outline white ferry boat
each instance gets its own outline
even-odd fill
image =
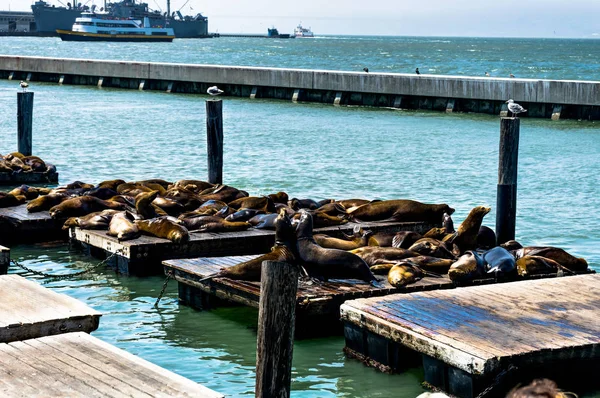
[[[301,24],[301,23],[295,28],[294,32],[294,36],[297,38],[310,38],[314,37],[314,35],[310,28],[303,28]]]
[[[148,17],[144,17],[143,24],[141,20],[112,18],[108,16],[91,12],[84,12],[81,16],[77,18],[70,31],[57,29],[56,31],[63,41],[113,41],[144,42],[171,42],[175,38],[174,33],[172,28],[157,27],[151,27]]]

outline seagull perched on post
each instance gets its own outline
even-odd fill
[[[363,71],[367,73],[369,73],[369,69],[366,67],[362,69],[364,70]]]
[[[216,96],[221,94],[225,91],[219,89],[217,86],[212,86],[207,89],[207,93],[212,96]]]
[[[513,117],[520,113],[526,112],[528,111],[519,104],[514,102],[514,100],[510,99],[509,100],[505,102],[508,104],[508,109],[513,115]]]
[[[29,84],[23,81],[21,81],[20,84],[20,86],[23,90],[23,92],[26,92],[26,90],[29,86]]]

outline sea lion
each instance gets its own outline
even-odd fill
[[[366,246],[349,251],[358,256],[366,262],[370,266],[378,265],[378,263],[399,261],[407,258],[419,256],[419,253],[405,249],[389,247]]]
[[[345,208],[346,209],[348,209],[364,205],[372,202],[371,200],[363,199],[342,199],[344,200],[339,200],[335,202],[335,203],[339,204]]]
[[[266,195],[273,201],[274,204],[280,203],[281,204],[287,204],[289,199],[289,198],[288,194],[282,191],[279,191],[278,193]]]
[[[476,247],[479,249],[490,249],[496,246],[496,235],[494,231],[490,228],[482,225],[479,230],[476,240]]]
[[[312,216],[307,210],[300,210],[301,216],[296,230],[297,252],[305,267],[309,274],[313,275],[317,274],[327,278],[356,278],[377,285],[378,283],[376,278],[367,265],[360,257],[350,252],[334,249],[327,249],[323,248],[316,243],[313,237],[313,229]]]
[[[440,258],[450,259],[455,260],[460,253],[456,247],[452,244],[435,239],[431,238],[421,238],[412,245],[410,246],[408,250],[419,253],[421,255],[430,256]]]
[[[66,189],[72,190],[77,189],[81,189],[86,191],[94,188],[95,187],[91,184],[80,181],[75,181],[63,187]]]
[[[26,202],[26,196],[22,195],[15,195],[11,193],[0,192],[0,208],[3,208],[17,206]]]
[[[101,230],[108,229],[110,221],[114,215],[120,211],[116,210],[108,209],[100,212],[96,212],[80,217],[71,217],[67,219],[63,225],[62,229],[64,230],[68,229],[72,227],[78,227],[82,229],[96,229]]]
[[[128,182],[130,183],[124,183],[117,186],[116,191],[120,194],[127,194],[132,196],[136,196],[138,194],[142,192],[149,192],[154,191],[150,188],[136,183]]]
[[[246,208],[236,211],[236,212],[225,217],[225,220],[228,221],[234,222],[235,221],[248,221],[255,216],[261,214],[262,214],[266,213],[262,210],[250,209],[244,209]]]
[[[518,242],[514,240],[510,240],[508,241],[503,243],[499,245],[499,246],[504,248],[511,252],[523,248],[523,246]]]
[[[186,227],[178,224],[165,217],[161,217],[148,220],[136,220],[135,223],[141,232],[161,238],[168,239],[177,244],[181,244],[189,242],[189,233]]]
[[[187,190],[192,191],[195,193],[199,193],[207,189],[214,187],[214,184],[201,180],[179,180],[166,189],[173,188],[183,188]]]
[[[37,212],[41,211],[48,210],[53,207],[70,198],[67,194],[59,193],[51,193],[46,195],[39,197],[29,202],[26,207],[29,212]]]
[[[275,206],[273,202],[270,198],[266,197],[243,197],[227,203],[227,205],[236,210],[243,209],[250,209],[259,210],[263,211],[267,213],[271,213],[275,212]]]
[[[387,200],[368,203],[348,211],[351,218],[356,221],[385,221],[414,222],[420,221],[437,223],[441,220],[444,213],[452,214],[455,211],[446,204],[427,204],[412,200]]]
[[[143,192],[138,194],[135,198],[135,207],[138,214],[144,219],[149,219],[157,217],[157,213],[155,209],[152,205],[152,202],[155,200],[159,193],[159,191],[153,190],[155,191]]]
[[[552,259],[539,256],[525,256],[520,258],[516,262],[516,266],[517,272],[519,276],[526,276],[542,274],[547,274],[556,273],[562,266],[558,263]]]
[[[151,188],[154,190],[159,190],[160,192],[160,189],[156,189],[156,185],[162,186],[161,187],[165,190],[167,190],[171,185],[172,187],[173,183],[162,179],[149,179],[147,180],[137,181],[137,183]]]
[[[207,189],[203,191],[199,194],[200,198],[204,201],[211,200],[211,199],[218,200],[228,203],[240,198],[246,197],[250,196],[246,192],[230,186],[224,185],[217,185],[217,186]]]
[[[192,217],[180,219],[180,221],[188,230],[196,232],[227,232],[244,231],[252,226],[246,222],[231,222],[216,216],[198,216],[196,217]]]
[[[476,248],[477,244],[477,236],[481,226],[484,216],[491,211],[491,207],[479,206],[473,208],[454,234],[446,236],[442,241],[456,244],[459,248],[461,253],[467,250],[472,250]]]
[[[205,199],[200,198],[199,194],[185,188],[179,187],[175,187],[167,190],[166,194],[163,196],[166,198],[172,199],[184,206],[185,211],[191,211],[195,210],[204,203],[209,201],[208,199],[204,200]]]
[[[441,227],[434,227],[427,231],[423,236],[423,238],[432,238],[437,240],[441,240],[448,235],[446,232],[445,228]]]
[[[443,215],[442,224],[442,228],[445,230],[446,234],[450,234],[455,232],[454,225],[453,221],[451,217],[448,213],[444,213]]]
[[[453,263],[448,271],[448,275],[451,280],[457,282],[462,282],[467,281],[481,277],[485,273],[484,260],[480,255],[472,251],[466,251],[458,260]]]
[[[111,198],[118,195],[118,192],[112,189],[108,188],[96,187],[86,192],[85,195],[89,196],[93,196],[104,200],[112,199]]]
[[[275,223],[278,216],[278,213],[271,213],[269,214],[259,214],[253,217],[248,221],[254,228],[261,229],[275,229],[276,225]],[[283,211],[287,215],[284,209],[281,209],[280,212]]]
[[[408,262],[404,262],[394,265],[390,270],[388,274],[388,281],[392,286],[397,288],[402,287],[415,282],[422,279],[423,275],[422,271],[418,267],[414,266]]]
[[[313,222],[314,228],[319,228],[333,226],[342,225],[348,223],[348,219],[343,219],[335,216],[331,216],[325,213],[321,212],[317,210],[312,213]]]
[[[138,182],[136,183],[142,186],[159,192],[159,196],[164,196],[166,193],[166,189],[161,184],[149,182]]]
[[[275,223],[275,244],[268,253],[253,259],[222,270],[212,277],[225,277],[233,279],[255,281],[260,281],[261,277],[262,261],[277,261],[295,264],[297,259],[294,253],[296,249],[296,238],[295,231],[288,216],[286,215],[285,211],[281,211],[277,216]]]
[[[338,203],[332,202],[333,203],[328,203],[323,205],[319,207],[318,212],[328,214],[326,215],[333,216],[343,218],[345,218],[347,214],[346,215],[346,210],[342,205]]]
[[[46,171],[47,168],[45,163],[41,158],[31,155],[33,156],[24,156],[21,160],[33,170],[33,171],[38,172],[42,172]]]
[[[314,210],[318,209],[321,206],[315,200],[311,199],[300,199],[294,198],[289,201],[288,205],[293,209],[297,211],[301,209],[305,209]]]
[[[416,232],[412,231],[400,231],[395,234],[392,240],[392,247],[398,248],[407,249],[411,246],[417,241],[423,237],[422,235]]]
[[[515,257],[505,249],[501,247],[495,247],[483,253],[483,258],[486,264],[485,263],[486,272],[490,274],[501,275],[508,275],[514,273],[516,266]]]
[[[121,179],[116,179],[114,180],[105,180],[98,184],[97,188],[105,188],[110,189],[114,191],[116,191],[118,186],[127,182]]]
[[[571,271],[578,272],[583,272],[587,270],[588,264],[584,258],[578,258],[570,254],[561,248],[551,247],[525,247],[515,251],[515,257],[519,259],[525,256],[539,256],[551,259],[555,261],[564,267]]]
[[[373,234],[369,237],[368,246],[393,247],[393,240],[397,233],[393,232],[378,232]]]
[[[55,219],[73,217],[83,216],[93,212],[98,212],[107,209],[122,210],[126,209],[124,205],[116,202],[102,200],[92,196],[82,196],[68,199],[53,207],[49,211],[50,216]]]
[[[417,266],[423,270],[439,274],[446,274],[451,266],[454,262],[454,260],[448,259],[443,259],[435,257],[427,256],[416,256],[418,257],[413,257],[402,260],[410,263]]]
[[[171,216],[177,217],[184,212],[184,206],[172,199],[162,197],[158,196],[152,201],[152,205],[156,210],[156,206],[167,214]]]
[[[21,185],[21,186],[10,191],[7,193],[17,196],[25,196],[27,200],[32,200],[40,196],[40,193],[38,189],[34,187],[31,187],[27,185]]]
[[[362,234],[355,236],[350,240],[336,238],[323,234],[319,234],[313,235],[315,240],[318,245],[324,248],[329,248],[343,250],[351,250],[366,246],[368,245],[369,238],[372,234],[372,231],[367,230],[363,230]],[[360,229],[360,227],[356,226],[355,229]]]
[[[119,212],[113,215],[112,219],[110,221],[108,230],[107,234],[110,236],[116,236],[119,241],[124,240],[134,239],[140,236],[140,231],[133,215],[127,211],[123,212]]]

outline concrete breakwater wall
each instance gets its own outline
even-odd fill
[[[159,90],[182,93],[205,93],[208,86],[218,84],[228,95],[255,98],[271,98],[285,100],[330,103],[336,105],[356,105],[418,109],[428,109],[449,112],[473,112],[495,114],[506,112],[505,100],[511,98],[528,108],[527,117],[588,119],[600,121],[600,81],[569,81],[507,78],[474,77],[357,72],[207,65],[49,58],[39,57],[0,56],[0,79],[25,80],[149,90]]]

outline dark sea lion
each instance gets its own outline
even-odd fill
[[[182,218],[186,218],[190,216],[207,215],[214,215],[218,212],[224,208],[228,207],[226,203],[221,201],[215,200],[210,200],[200,205],[197,209],[191,211],[182,213],[180,216]]]
[[[136,183],[128,182],[129,183],[124,183],[119,185],[116,187],[116,191],[120,194],[129,194],[133,196],[134,196],[139,193],[144,192],[149,192],[153,191],[152,189]],[[135,194],[131,194],[131,192],[135,192]]]
[[[246,208],[236,211],[236,212],[225,217],[225,220],[228,221],[234,222],[235,221],[248,221],[255,216],[261,214],[262,214],[266,213],[262,210],[250,209],[244,209]]]
[[[459,254],[458,249],[451,244],[436,239],[430,238],[421,238],[411,245],[408,250],[419,253],[421,255],[455,260]]]
[[[296,211],[294,210],[286,204],[279,203],[275,203],[276,212],[279,213],[281,209],[284,209],[285,210],[288,217],[292,217],[295,215]]]
[[[295,231],[288,216],[286,215],[285,211],[281,211],[276,217],[275,226],[275,244],[268,253],[251,260],[236,265],[231,267],[222,269],[219,273],[212,277],[225,277],[239,280],[260,281],[261,277],[262,261],[277,261],[295,264],[297,259],[295,255],[296,245],[296,238]]]
[[[539,256],[551,259],[558,263],[569,270],[576,272],[582,272],[588,270],[588,262],[583,258],[578,258],[570,254],[561,248],[551,247],[525,247],[515,251],[515,257],[519,259],[525,256]]]
[[[476,247],[479,249],[490,249],[497,246],[496,243],[496,235],[494,231],[490,228],[482,225],[479,230],[476,240]]]
[[[364,230],[363,231],[362,235],[356,236],[349,240],[336,238],[323,234],[317,234],[313,236],[317,244],[322,247],[343,250],[351,250],[366,246],[368,245],[369,237],[372,235],[372,231]]]
[[[32,200],[40,196],[40,192],[38,188],[27,186],[29,185],[21,185],[21,186],[10,191],[7,193],[17,196],[25,196],[27,200]]]
[[[388,282],[394,287],[402,287],[415,282],[423,278],[423,273],[418,267],[414,266],[408,262],[404,262],[394,265],[390,270],[388,274]]]
[[[159,192],[159,196],[164,196],[166,193],[167,192],[165,188],[160,184],[153,183],[149,182],[138,182],[138,184],[145,187]]]
[[[86,192],[85,195],[89,196],[93,196],[104,200],[107,200],[113,197],[118,195],[118,192],[112,189],[108,188],[104,188],[96,187]]]
[[[166,188],[183,188],[187,190],[193,191],[195,193],[199,193],[207,189],[214,187],[214,184],[201,180],[180,180],[176,182],[171,186]]]
[[[269,198],[265,196],[266,197],[245,197],[237,199],[227,203],[227,205],[237,210],[242,209],[250,209],[261,210],[268,213],[272,213],[275,212],[275,206],[273,201]]]
[[[173,183],[162,179],[150,179],[146,180],[139,181],[136,183],[152,188],[153,190],[157,190],[156,185],[162,186],[161,187],[165,190],[167,190],[171,185],[172,187]]]
[[[248,195],[247,193],[236,188],[230,186],[224,185],[219,185],[203,191],[199,194],[200,198],[204,201],[211,200],[211,199],[223,201],[228,203],[240,198],[247,197]]]
[[[454,225],[453,221],[451,217],[448,213],[444,213],[443,216],[442,223],[442,227],[445,230],[446,234],[450,234],[455,232]]]
[[[509,251],[514,251],[523,248],[523,246],[518,242],[514,240],[510,240],[508,241],[503,243],[498,246],[505,248]]]
[[[38,172],[42,172],[46,171],[47,168],[45,162],[40,158],[36,156],[26,156],[21,159],[26,165],[30,166],[33,171]]]
[[[395,234],[392,240],[392,247],[398,248],[407,249],[411,246],[417,241],[423,237],[422,235],[416,232],[412,231],[400,231]]]
[[[437,240],[441,240],[448,235],[446,232],[445,228],[441,227],[434,227],[427,231],[423,236],[423,238],[432,238]]]
[[[172,199],[162,197],[158,196],[152,201],[152,205],[161,209],[167,214],[171,216],[177,217],[184,212],[184,206]]]
[[[69,189],[77,189],[90,190],[94,188],[95,187],[91,184],[79,181],[75,181],[71,183],[66,185],[64,188]]]
[[[320,206],[317,201],[316,201],[312,199],[300,199],[294,198],[289,201],[288,205],[293,209],[297,211],[301,209],[305,209],[314,210],[318,209]]]
[[[98,212],[107,209],[122,210],[126,209],[124,205],[116,202],[102,200],[92,196],[82,196],[80,197],[70,198],[53,207],[49,211],[49,213],[52,218],[63,218],[83,216],[94,212]]]
[[[318,212],[328,214],[326,215],[333,216],[343,218],[345,218],[346,214],[346,211],[344,207],[338,203],[328,203],[319,207]]]
[[[335,203],[339,204],[345,208],[345,209],[349,209],[373,202],[371,200],[363,199],[342,199],[344,200],[339,200],[335,202]]]
[[[423,270],[433,272],[439,274],[446,274],[451,266],[454,262],[454,260],[448,259],[441,259],[436,257],[426,256],[416,256],[418,257],[413,257],[403,260],[417,266]]]
[[[277,213],[272,213],[268,214],[259,214],[253,217],[248,221],[254,228],[261,229],[275,229],[276,225],[275,223],[277,219],[278,215]],[[283,211],[287,215],[284,209],[281,209],[280,212]]]
[[[155,209],[152,205],[152,203],[156,198],[160,192],[156,191],[143,192],[135,196],[135,207],[138,214],[144,219],[149,219],[157,217],[157,213]]]
[[[107,200],[109,201],[119,203],[120,203],[127,206],[128,210],[130,209],[133,210],[135,209],[135,198],[131,196],[127,195],[116,195]]]
[[[50,188],[42,187],[38,187],[36,188],[40,196],[47,195],[53,192],[54,191]]]
[[[358,207],[348,212],[353,220],[362,221],[385,221],[390,220],[402,222],[415,222],[420,221],[437,223],[441,220],[444,213],[452,214],[455,211],[446,204],[425,204],[417,201],[409,200],[386,200],[384,201],[372,202]]]
[[[333,226],[342,225],[348,223],[348,219],[343,219],[335,216],[331,216],[325,213],[321,212],[317,210],[312,213],[313,222],[314,228],[319,228]]]
[[[370,266],[378,265],[378,263],[399,261],[407,258],[419,256],[419,253],[405,249],[389,247],[367,246],[352,250],[350,252],[360,257]]]
[[[526,276],[542,274],[549,274],[558,272],[559,269],[561,269],[561,265],[555,261],[551,259],[539,256],[525,256],[516,260],[516,266],[517,272],[519,276]]]
[[[26,202],[26,197],[23,195],[15,195],[11,193],[0,192],[0,208],[3,208],[17,206]]]
[[[161,238],[167,239],[177,244],[181,244],[189,242],[189,233],[186,227],[178,224],[164,217],[147,220],[136,220],[135,223],[141,232]]]
[[[393,232],[378,232],[373,234],[369,237],[368,246],[393,247],[392,246],[393,240],[397,233]]]
[[[140,231],[137,225],[136,225],[134,216],[130,212],[125,211],[114,214],[110,221],[108,230],[107,234],[110,236],[115,236],[119,241],[124,240],[134,239],[140,236]]]
[[[110,221],[114,215],[120,211],[117,210],[108,209],[100,212],[96,212],[80,217],[71,217],[67,219],[63,225],[62,229],[64,230],[68,229],[72,227],[78,227],[82,229],[101,230],[108,229]]]
[[[279,191],[278,193],[266,195],[276,204],[279,203],[283,204],[287,204],[289,199],[289,198],[288,194],[282,191]]]
[[[97,187],[100,188],[105,188],[110,189],[116,191],[118,186],[127,182],[121,179],[116,179],[114,180],[108,180],[100,182]]]
[[[41,211],[48,210],[53,207],[70,198],[67,194],[57,193],[51,193],[46,195],[39,197],[31,201],[27,204],[27,208],[28,212],[37,212]]]
[[[199,216],[195,217],[192,217],[179,220],[188,230],[196,232],[227,232],[244,231],[251,227],[249,223],[245,222],[230,222],[220,217],[214,216]]]
[[[459,259],[453,263],[448,271],[448,275],[451,280],[457,282],[463,282],[478,278],[484,275],[485,271],[484,262],[483,258],[475,252],[471,251],[466,251]]]
[[[226,218],[230,215],[234,214],[235,212],[236,211],[228,206],[226,206],[222,208],[217,212],[213,215],[224,219]]]
[[[199,194],[185,188],[177,187],[168,189],[164,197],[167,198],[172,199],[184,206],[185,211],[191,211],[195,210],[204,203],[209,201],[209,199],[203,200],[205,199],[200,198]]]
[[[491,249],[483,253],[483,258],[485,263],[486,272],[492,274],[500,274],[509,275],[514,273],[516,268],[516,264],[515,257],[509,252],[505,249],[499,246]]]
[[[462,253],[467,250],[472,250],[476,248],[477,244],[477,238],[484,216],[491,211],[491,207],[479,206],[473,208],[454,234],[450,235],[443,239],[444,242],[448,242],[456,244]]]
[[[350,252],[334,249],[327,249],[323,248],[316,243],[313,237],[313,230],[312,215],[304,210],[300,210],[301,216],[296,231],[297,249],[299,257],[302,260],[307,271],[311,276],[318,275],[328,278],[356,278],[377,285],[377,279],[371,271],[366,263],[358,256]]]

